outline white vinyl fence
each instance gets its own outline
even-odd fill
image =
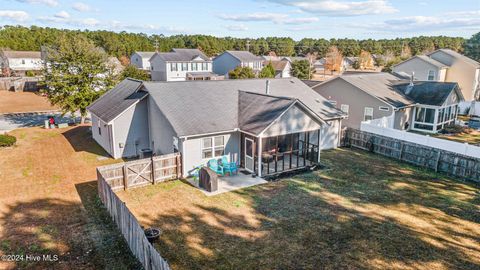
[[[378,126],[374,124],[366,122],[361,122],[361,131],[367,132],[397,139],[417,144],[439,149],[456,153],[476,158],[480,158],[480,147],[463,143],[456,142],[443,139],[434,138],[429,136],[416,134],[410,132],[398,130],[390,128],[386,128]]]

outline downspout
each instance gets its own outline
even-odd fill
[[[258,177],[262,177],[262,167],[261,169],[262,161],[261,163],[262,158],[261,153],[262,155],[261,149],[262,151],[262,137],[258,136],[260,137],[257,137],[258,143],[258,151],[257,155],[258,159],[258,164],[257,168],[258,172],[257,173]]]

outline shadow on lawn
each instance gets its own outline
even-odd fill
[[[92,153],[99,156],[109,157],[105,150],[92,139],[91,135],[90,126],[81,125],[68,130],[67,130],[62,133],[64,137],[68,140],[73,149],[77,152],[85,152]]]
[[[291,181],[284,180],[236,192],[248,200],[255,215],[255,220],[220,207],[206,207],[197,203],[186,209],[174,209],[149,221],[164,230],[157,248],[175,269],[386,269],[422,268],[427,269],[443,268],[450,269],[480,269],[480,259],[477,255],[480,251],[475,245],[480,240],[478,231],[461,228],[461,232],[452,230],[448,227],[436,226],[437,231],[429,232],[399,222],[387,213],[371,213],[355,209],[356,204],[365,207],[375,205],[389,208],[396,204],[417,205],[428,208],[437,208],[458,222],[478,220],[478,213],[473,213],[474,209],[446,199],[440,189],[426,189],[422,183],[412,189],[391,189],[390,183],[407,181],[404,174],[398,179],[383,183],[379,180],[337,178],[337,171],[340,175],[343,170],[334,170],[331,177],[326,178],[315,173],[298,176]],[[387,172],[385,180],[396,176],[392,173]],[[424,192],[434,193],[429,195],[414,197]],[[361,154],[368,161],[375,157]],[[369,170],[376,170],[373,165],[367,172],[376,174]],[[395,166],[390,160],[386,165]],[[383,189],[387,193],[379,195]],[[469,254],[464,253],[465,249],[469,250]]]

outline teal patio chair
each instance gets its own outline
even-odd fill
[[[238,173],[238,168],[236,163],[234,162],[229,162],[227,158],[227,156],[222,156],[221,162],[225,172],[229,172],[229,174]]]
[[[208,161],[208,167],[218,174],[224,176],[225,170],[224,172],[224,167],[218,164],[218,161],[216,159],[212,159]]]

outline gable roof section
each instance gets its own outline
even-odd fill
[[[308,86],[312,88],[314,88],[318,85],[323,83],[322,81],[308,80],[302,80],[302,82],[306,84]]]
[[[265,94],[266,79],[252,79],[248,80],[200,81],[178,82],[144,82],[144,89],[149,92],[150,96],[171,124],[178,136],[187,136],[233,130],[239,127],[240,122],[245,124],[245,120],[239,119],[239,91],[261,94]],[[295,77],[286,79],[270,79],[270,95],[278,98],[297,99],[314,114],[324,120],[343,118],[344,114],[333,106],[325,99]],[[282,101],[271,98],[258,98],[254,99],[261,104],[271,102],[281,107]],[[258,117],[264,119],[266,112],[262,112],[262,108],[258,108]]]
[[[417,55],[415,56],[414,56],[393,66],[394,67],[395,67],[410,61],[414,59],[419,59],[440,69],[447,68],[448,66],[436,60],[424,55]]]
[[[242,62],[246,62],[263,61],[263,58],[255,55],[248,51],[238,51],[228,50],[224,53],[227,53],[231,55],[237,59]]]
[[[409,105],[415,103],[404,95],[398,92],[393,89],[394,84],[400,82],[400,78],[388,73],[357,73],[359,74],[354,74],[337,77],[339,79],[341,79],[351,84],[359,89],[376,98],[382,101],[395,107],[401,107]]]
[[[175,61],[186,62],[193,61],[197,58],[201,58],[204,61],[209,61],[209,58],[198,49],[182,49],[174,48],[171,52],[163,53],[156,53],[154,57],[158,57],[164,61]]]
[[[409,87],[409,83],[403,83],[395,85],[394,89],[403,94],[412,100],[416,103],[426,105],[439,106],[443,105],[446,100],[453,91],[456,91],[459,95],[462,100],[463,96],[459,90],[457,83],[451,82],[443,82],[421,81],[416,81],[408,94],[406,92]]]
[[[2,52],[5,57],[8,58],[36,58],[40,59],[41,57],[41,52],[39,51],[12,51],[6,50]]]
[[[268,61],[265,61],[266,66],[267,65],[270,63],[271,63],[275,71],[283,71],[289,63],[289,62],[285,60],[279,61],[272,60]]]
[[[108,91],[93,103],[89,106],[87,108],[90,112],[100,118],[104,122],[108,123],[114,119],[124,111],[147,95],[147,92],[137,92],[140,88],[143,82],[128,78],[121,82],[116,86],[112,89]]]
[[[239,104],[238,113],[238,125],[240,129],[246,132],[257,135],[264,130],[283,113],[295,103],[295,99],[284,97],[279,97],[242,91],[238,91],[238,100]]]
[[[455,58],[470,64],[478,68],[480,67],[480,63],[468,57],[450,49],[439,49],[435,51],[428,54],[428,56],[429,56],[438,52],[442,52],[451,56]]]
[[[154,52],[148,52],[136,51],[135,53],[139,55],[144,59],[149,59],[156,53]]]

